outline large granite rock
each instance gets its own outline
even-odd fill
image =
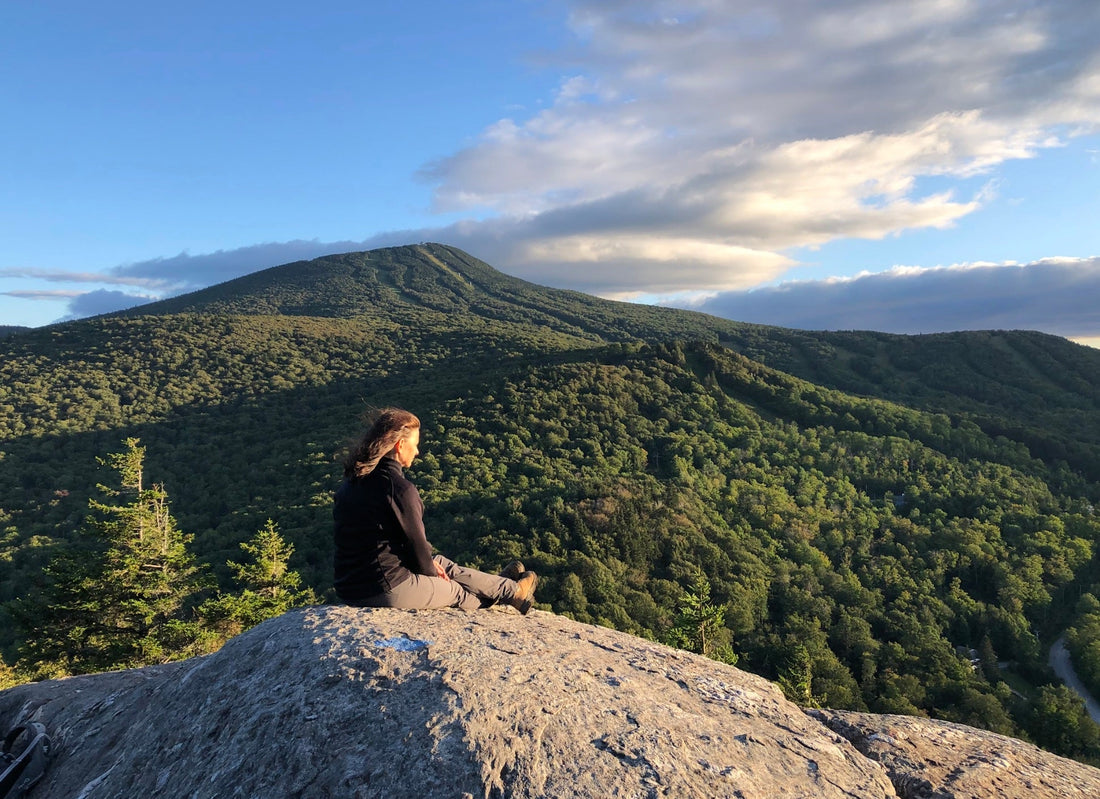
[[[216,654],[176,664],[20,686],[0,694],[0,723],[41,720],[55,739],[54,760],[32,797],[487,797],[893,797],[907,766],[865,756],[842,735],[785,700],[778,688],[758,677],[706,659],[616,632],[537,611],[523,617],[509,610],[420,612],[317,607],[287,613],[235,638]],[[1073,764],[1078,793],[1044,793],[1041,786],[1026,795],[1100,797],[1100,771]],[[940,766],[957,755],[936,723],[920,719]],[[1008,774],[987,783],[990,793],[925,793],[912,796],[1013,796]],[[1067,761],[1034,750],[1033,770],[1064,769]]]
[[[1052,797],[1085,797],[1100,799],[1100,770],[1054,755],[1021,741],[959,724],[905,716],[883,715],[827,710],[809,713],[849,740],[863,753],[886,768],[900,796],[909,799],[1033,799]]]

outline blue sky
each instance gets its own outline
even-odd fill
[[[333,252],[428,240],[456,244],[511,275],[616,298],[684,305],[739,319],[813,328],[871,328],[897,332],[1016,327],[1099,340],[1100,260],[1100,5],[1093,0],[923,0],[603,2],[580,0],[445,2],[85,3],[40,1],[0,4],[0,324],[38,325],[110,310],[226,280],[256,269]]]

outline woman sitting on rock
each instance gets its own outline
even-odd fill
[[[420,422],[414,414],[395,408],[381,410],[372,426],[344,463],[344,481],[336,492],[333,515],[335,524],[334,590],[343,602],[357,606],[420,609],[459,607],[470,610],[504,602],[526,614],[532,606],[538,576],[515,561],[498,576],[458,566],[453,561],[433,553],[423,525],[423,503],[415,486],[403,474],[419,453]]]

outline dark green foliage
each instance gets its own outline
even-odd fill
[[[796,641],[791,641],[787,645],[777,648],[778,672],[776,680],[788,698],[804,707],[817,707],[818,703],[813,690],[813,661],[806,646]]]
[[[1042,687],[1031,711],[1032,718],[1029,726],[1038,744],[1053,751],[1093,762],[1100,762],[1100,727],[1089,718],[1082,700],[1064,685]]]
[[[36,677],[94,672],[162,662],[197,652],[203,633],[188,612],[203,584],[200,569],[187,549],[188,537],[181,533],[168,509],[167,496],[161,485],[144,486],[144,451],[135,439],[126,439],[126,449],[101,461],[118,473],[118,489],[98,486],[108,501],[91,500],[92,513],[85,519],[83,543],[55,553],[44,570],[45,584],[41,592],[16,608],[24,632],[20,660],[25,671]]]
[[[8,336],[0,347],[0,601],[28,596],[51,554],[81,544],[75,530],[95,486],[88,466],[126,437],[140,437],[196,552],[231,596],[241,549],[270,518],[296,555],[303,586],[324,595],[331,578],[331,499],[344,449],[359,433],[367,405],[402,404],[423,417],[422,456],[409,473],[426,498],[429,537],[448,556],[489,570],[518,557],[542,575],[538,600],[560,613],[660,640],[687,632],[690,612],[720,627],[705,640],[729,644],[740,666],[777,680],[801,703],[940,716],[1022,735],[1047,724],[1024,696],[1046,681],[1044,645],[1071,618],[1082,589],[1096,582],[1100,445],[1100,354],[1047,335],[1005,332],[903,337],[866,333],[812,333],[746,325],[682,311],[614,303],[517,281],[450,247],[427,245],[329,257],[285,266],[135,311]],[[1092,635],[1084,613],[1076,625],[1083,640]],[[2,643],[9,657],[18,641],[10,635]]]
[[[1084,594],[1078,602],[1073,625],[1066,632],[1066,644],[1071,654],[1073,663],[1080,678],[1089,689],[1093,696],[1100,696],[1100,601],[1096,597],[1096,593],[1100,593],[1100,585],[1093,587],[1093,592]]]
[[[725,616],[728,606],[716,605],[711,601],[709,581],[701,574],[696,577],[690,590],[686,592],[681,600],[674,624],[666,637],[666,642],[672,646],[699,653],[730,664],[736,664],[737,656],[732,652],[730,631],[725,625]]]
[[[994,439],[1003,437],[1052,466],[1064,461],[1072,471],[1084,473],[1092,481],[1100,480],[1100,427],[1094,423],[1100,408],[1100,381],[1095,380],[1100,368],[1097,350],[1042,333],[1017,331],[984,331],[905,336],[866,332],[811,332],[767,330],[765,334],[723,336],[723,343],[768,365],[823,385],[860,395],[877,397],[937,413],[947,414]],[[1062,473],[1058,479],[1077,479],[1070,473]]]
[[[265,620],[281,615],[291,608],[317,603],[318,599],[313,589],[301,588],[301,577],[297,572],[289,569],[289,562],[295,548],[286,542],[278,532],[277,526],[270,518],[263,527],[250,541],[242,543],[239,547],[252,558],[246,563],[228,562],[240,591],[233,593],[221,594],[203,603],[198,611],[204,625],[216,630],[221,638],[228,638]]]

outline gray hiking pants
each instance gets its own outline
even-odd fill
[[[433,558],[445,571],[450,579],[415,574],[392,590],[356,603],[362,606],[413,609],[432,609],[450,607],[458,607],[468,610],[474,610],[514,598],[517,588],[516,581],[461,566],[438,554]]]

